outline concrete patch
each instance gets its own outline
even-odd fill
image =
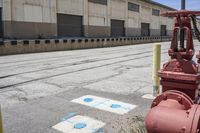
[[[155,97],[151,94],[146,94],[142,96],[142,98],[147,99],[153,100],[157,97]]]
[[[137,107],[138,106],[122,102],[109,99],[99,97],[90,95],[87,95],[80,98],[76,99],[75,99],[70,102],[72,102],[88,106],[102,110],[107,111],[114,113],[119,114],[121,115],[126,114],[130,111]]]
[[[105,125],[106,124],[100,121],[95,120],[91,118],[84,116],[77,115],[77,116],[72,117],[52,127],[52,128],[62,132],[65,133],[101,133],[105,132],[103,130],[103,128]]]

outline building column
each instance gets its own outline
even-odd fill
[[[128,25],[128,0],[125,0],[125,5],[126,3],[125,8],[125,27],[124,25],[125,31],[125,36],[128,36],[127,29],[129,28]]]
[[[109,29],[110,33],[109,31],[108,35],[111,36],[111,18],[112,20],[111,15],[111,0],[107,0],[107,26],[108,26],[110,30]]]
[[[6,38],[11,36],[11,32],[10,34],[11,28],[12,14],[12,0],[3,0],[2,5],[2,13],[3,27],[3,36]]]
[[[89,7],[88,0],[83,0],[84,13],[83,14],[83,35],[84,37],[88,37],[89,35],[88,34],[89,20]]]

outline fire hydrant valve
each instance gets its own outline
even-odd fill
[[[197,56],[198,62],[193,61],[192,59],[195,53],[192,33],[194,27],[196,33],[200,35],[199,29],[198,31],[195,20],[195,16],[200,16],[200,11],[195,11],[179,10],[181,11],[176,11],[168,12],[161,15],[168,17],[175,17],[175,22],[174,26],[173,35],[170,48],[169,47],[168,53],[171,59],[164,64],[162,69],[158,71],[158,75],[161,79],[160,82],[162,86],[162,94],[157,97],[153,102],[150,110],[145,119],[145,123],[148,133],[200,133],[200,104],[199,106],[200,98],[200,71],[199,67],[200,63],[200,52]],[[192,27],[191,21],[194,23]],[[200,36],[196,38],[200,40]]]

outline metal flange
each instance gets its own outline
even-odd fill
[[[179,133],[200,133],[200,105],[194,103],[189,96],[188,96],[183,92],[171,90],[173,91],[169,91],[165,92],[156,98],[153,102],[151,111],[148,114],[145,119],[145,122],[148,133]]]
[[[165,91],[167,92],[163,93],[156,98],[153,102],[151,108],[155,107],[156,106],[161,102],[168,99],[176,100],[177,101],[181,104],[185,106],[185,110],[189,110],[192,106],[194,104],[190,97],[184,93],[179,91],[173,90],[169,90],[171,91]]]

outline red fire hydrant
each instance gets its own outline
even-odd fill
[[[190,11],[183,10],[179,11],[176,11],[164,13],[163,15],[169,17],[176,17],[175,24],[170,50],[169,48],[168,53],[171,58],[171,60],[164,64],[163,69],[158,72],[158,74],[161,79],[162,90],[162,94],[160,95],[153,101],[150,112],[147,115],[145,119],[145,123],[148,133],[200,133],[200,104],[196,101],[199,101],[200,83],[200,65],[196,63],[192,60],[195,52],[193,42],[192,28],[191,21],[195,16],[200,15],[200,11]],[[200,55],[197,55],[198,61],[200,64]],[[185,36],[186,38],[186,48],[185,45]],[[177,40],[180,38],[180,41]]]

